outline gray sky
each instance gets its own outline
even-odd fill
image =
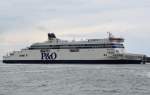
[[[108,31],[113,33],[114,35],[124,37],[126,40],[126,46],[127,50],[134,52],[141,53],[145,53],[150,55],[150,47],[149,43],[150,39],[150,12],[149,14],[150,6],[150,0],[0,0],[0,46],[1,52],[0,57],[5,54],[9,51],[14,50],[18,50],[22,48],[26,47],[35,42],[39,42],[47,40],[47,32],[54,32],[59,38],[66,39],[97,38],[102,38],[107,36]]]

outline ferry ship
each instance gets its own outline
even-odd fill
[[[78,41],[71,41],[61,40],[56,37],[54,33],[48,33],[48,41],[47,41],[40,43],[35,43],[28,47],[19,51],[14,51],[9,54],[5,56],[3,56],[3,63],[17,64],[15,63],[22,64],[24,63],[29,64],[52,64],[63,63],[72,64],[70,63],[77,64],[145,64],[145,61],[146,55],[142,54],[137,54],[129,53],[125,52],[125,48],[123,42],[124,42],[124,38],[118,37],[114,37],[110,32],[108,38],[100,39],[90,39]]]

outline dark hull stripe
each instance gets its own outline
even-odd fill
[[[3,60],[3,63],[12,64],[141,64],[141,60]]]

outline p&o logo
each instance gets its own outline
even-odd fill
[[[51,52],[41,52],[41,59],[44,60],[55,60],[57,58],[57,54],[55,52],[49,53]]]

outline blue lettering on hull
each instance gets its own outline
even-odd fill
[[[54,52],[51,53],[47,52],[41,52],[41,59],[44,60],[55,60],[57,58],[57,54]]]

